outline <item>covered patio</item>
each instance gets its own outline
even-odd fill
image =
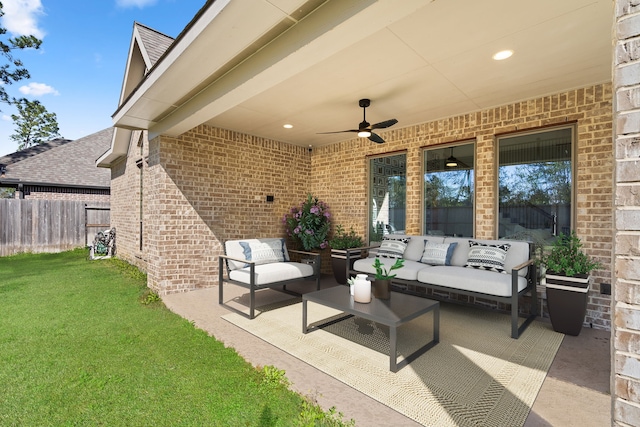
[[[379,0],[255,0],[251,1],[209,0],[176,39],[135,23],[119,106],[113,117],[116,130],[110,149],[96,163],[112,170],[112,225],[118,229],[118,255],[148,271],[149,286],[163,296],[215,286],[223,241],[230,239],[285,236],[280,218],[310,193],[330,204],[332,223],[352,227],[371,242],[381,226],[392,226],[414,235],[433,233],[490,239],[544,229],[554,235],[561,231],[576,230],[589,254],[605,266],[596,272],[585,325],[611,333],[612,422],[640,424],[636,368],[639,313],[634,290],[640,282],[638,263],[638,148],[639,122],[637,37],[640,33],[639,8],[633,1],[579,0],[524,3],[501,0],[482,2],[411,0],[399,2]],[[502,178],[511,165],[526,163],[534,154],[541,163],[560,158],[570,166],[570,188],[554,212],[548,213],[546,201],[538,204],[545,213],[529,225],[522,220],[525,204],[508,201],[510,185]],[[455,154],[465,165],[456,207],[460,214],[446,224],[435,220],[443,197],[433,199],[429,179],[441,177],[438,163]],[[364,118],[358,100],[371,99],[365,120],[373,124],[397,118],[396,124],[376,131],[384,143],[349,133],[323,133],[357,129]],[[553,138],[566,131],[568,139],[533,149],[538,134]],[[508,149],[532,134],[521,153],[511,154]],[[497,61],[491,56],[507,49],[513,56]]]

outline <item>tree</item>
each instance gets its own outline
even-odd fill
[[[41,40],[32,35],[25,35],[17,37],[11,37],[5,38],[7,31],[5,28],[0,27],[0,51],[8,63],[0,65],[0,95],[0,102],[8,104],[17,104],[23,102],[25,99],[17,99],[10,96],[6,91],[5,87],[13,83],[21,80],[30,78],[30,74],[21,61],[13,56],[13,51],[26,49],[28,48],[39,49],[42,42]],[[2,3],[0,1],[0,18],[4,15]]]
[[[9,137],[20,144],[18,149],[21,150],[40,144],[48,140],[60,137],[56,114],[48,112],[44,106],[38,101],[31,101],[24,99],[21,102],[16,104],[19,114],[12,114],[11,116],[16,126],[16,132]]]

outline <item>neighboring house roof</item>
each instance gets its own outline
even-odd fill
[[[6,165],[6,172],[5,177],[0,178],[0,185],[15,185],[19,183],[33,185],[67,187],[110,188],[110,170],[95,167],[95,160],[110,147],[114,128],[108,128],[92,134],[75,140],[56,139],[25,150],[16,152],[0,158],[0,164]]]
[[[58,139],[51,140],[44,143],[33,146],[7,155],[0,158],[0,165],[7,165],[12,164],[25,159],[39,154],[43,152],[67,143],[72,141],[72,140],[61,138],[56,138]]]

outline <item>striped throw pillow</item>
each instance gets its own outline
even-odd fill
[[[378,250],[376,257],[380,258],[397,259],[402,258],[405,251],[410,238],[390,238],[384,237],[382,241],[381,245]]]

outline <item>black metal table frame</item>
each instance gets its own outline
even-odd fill
[[[407,365],[433,347],[439,342],[440,302],[420,297],[393,292],[390,300],[380,300],[372,298],[371,303],[362,303],[354,302],[353,297],[349,293],[349,288],[341,285],[336,287],[303,294],[302,299],[303,314],[302,319],[302,332],[305,334],[316,329],[320,329],[347,318],[355,316],[369,320],[388,326],[390,331],[390,371],[395,372]],[[433,312],[433,339],[423,346],[404,358],[401,362],[397,362],[397,327],[429,312]],[[309,328],[307,321],[307,301],[345,312],[345,316]],[[405,312],[399,317],[392,318],[389,314],[399,314],[397,313],[390,313],[391,305],[390,301],[400,305]],[[407,312],[407,305],[401,304],[401,300],[409,302],[411,298],[419,301],[412,301]],[[417,304],[416,309],[410,308]],[[338,295],[343,293],[344,297]]]

